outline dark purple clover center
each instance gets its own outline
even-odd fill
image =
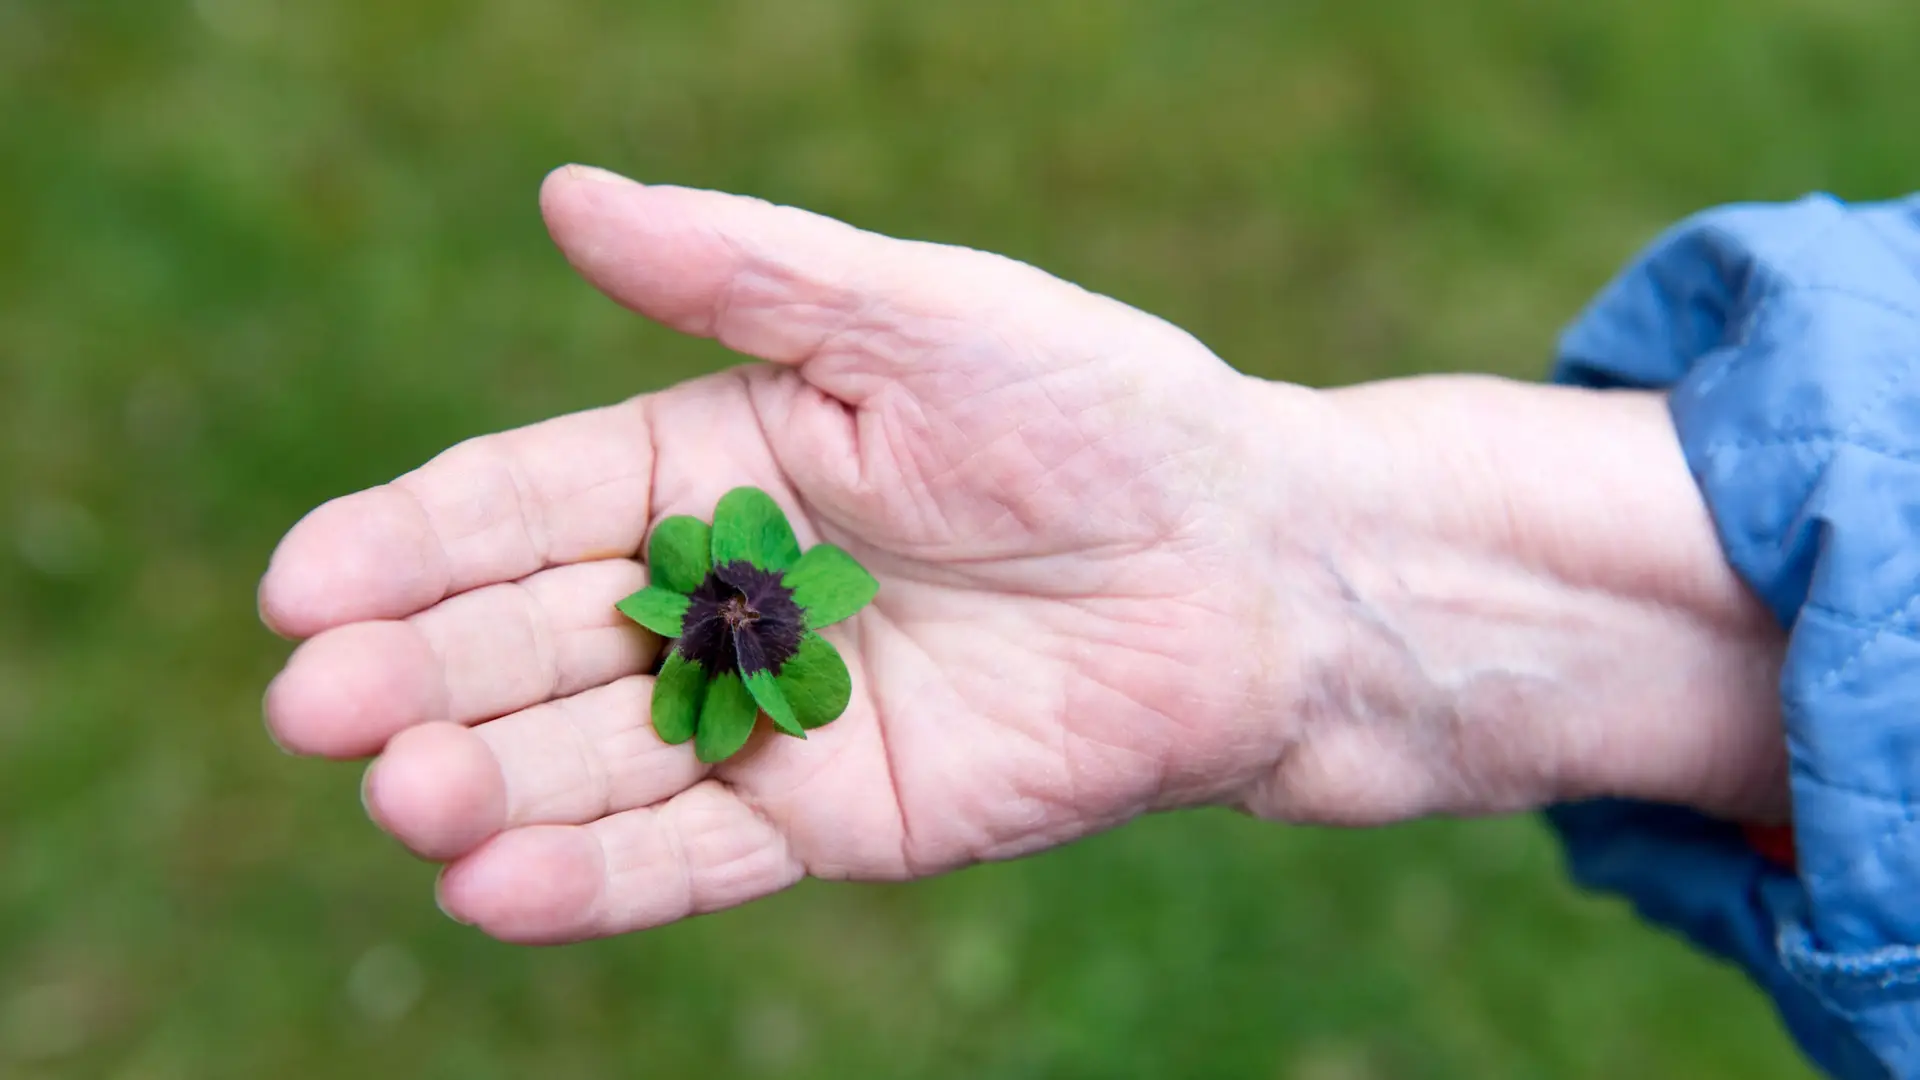
[[[720,614],[730,629],[735,630],[748,626],[759,621],[760,617],[759,613],[749,605],[743,594],[736,594],[722,601],[720,607]]]
[[[776,673],[797,652],[805,629],[804,614],[777,572],[764,570],[746,562],[732,562],[715,567],[692,594],[675,649],[713,675],[738,672],[747,677],[762,671]]]

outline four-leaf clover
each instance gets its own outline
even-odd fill
[[[740,486],[718,500],[712,526],[688,515],[671,516],[657,524],[646,551],[652,584],[617,603],[619,612],[674,642],[656,680],[652,701],[652,725],[665,742],[677,744],[693,739],[699,760],[720,762],[744,747],[762,710],[779,730],[797,737],[838,717],[851,701],[851,679],[843,659],[817,630],[850,617],[873,598],[879,585],[845,550],[824,543],[802,553],[788,521],[772,498],[757,488]]]

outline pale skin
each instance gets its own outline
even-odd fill
[[[715,338],[754,362],[650,395],[459,444],[400,480],[320,506],[284,538],[260,587],[262,617],[300,644],[266,695],[269,730],[293,753],[372,758],[363,796],[372,819],[420,856],[445,863],[438,898],[448,914],[509,942],[563,942],[635,931],[768,896],[806,877],[897,881],[1038,851],[1157,810],[1215,803],[1286,821],[1352,825],[1515,811],[1594,794],[1656,798],[1748,820],[1779,819],[1786,803],[1775,687],[1784,637],[1726,565],[1657,395],[1573,391],[1463,375],[1312,391],[1242,376],[1177,327],[1019,263],[972,250],[893,240],[795,209],[567,167],[548,178],[540,202],[554,240],[583,276],[625,306],[678,331]],[[843,545],[881,581],[873,605],[829,632],[854,675],[848,713],[802,742],[762,730],[740,755],[714,768],[657,739],[648,723],[649,666],[662,644],[612,607],[647,580],[639,555],[651,524],[675,513],[709,517],[719,495],[743,483],[765,488],[786,510],[802,542]]]

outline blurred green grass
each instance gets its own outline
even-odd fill
[[[1534,822],[1432,823],[1359,835],[1290,829],[1204,812],[1150,821],[1052,855],[909,887],[808,886],[751,908],[613,942],[546,951],[497,946],[443,919],[430,903],[431,876],[363,822],[355,769],[279,756],[258,727],[258,695],[286,650],[254,623],[252,587],[276,536],[312,504],[394,475],[463,436],[615,399],[722,364],[720,351],[637,323],[578,283],[548,247],[532,198],[544,171],[569,159],[801,204],[877,230],[1001,250],[1173,319],[1246,371],[1319,384],[1444,368],[1539,374],[1556,331],[1620,262],[1669,220],[1712,203],[1829,190],[1857,199],[1902,193],[1920,174],[1909,103],[1920,99],[1920,11],[1899,1],[1079,3],[1062,0],[926,5],[857,0],[343,2],[0,0],[0,1075],[11,1077],[1252,1076],[1339,1080],[1466,1077],[1805,1077],[1762,1001],[1736,977],[1563,884],[1552,845]]]

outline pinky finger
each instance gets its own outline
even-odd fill
[[[440,905],[450,916],[503,941],[527,944],[555,944],[609,936],[664,925],[690,916],[722,910],[781,891],[800,880],[804,871],[775,827],[719,781],[706,780],[658,805],[620,813],[580,826],[532,826],[506,831],[452,864],[443,872],[438,888]]]

